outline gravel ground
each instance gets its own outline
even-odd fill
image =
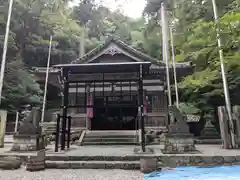
[[[142,174],[138,171],[134,171],[114,170],[48,170],[37,172],[29,172],[23,169],[19,169],[21,170],[7,171],[1,171],[0,169],[0,180],[141,180],[142,178]]]

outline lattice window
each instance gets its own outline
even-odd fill
[[[147,106],[147,111],[148,113],[152,113],[153,111],[153,96],[152,95],[148,95],[147,98],[147,103],[148,101]]]
[[[153,95],[153,112],[164,112],[165,110],[165,106],[164,95],[163,97],[162,93],[157,94],[159,95]]]

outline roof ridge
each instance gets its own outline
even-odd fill
[[[103,43],[94,48],[83,56],[83,57],[77,59],[71,62],[70,64],[82,63],[86,61],[90,56],[95,56],[93,55],[99,52],[105,48],[107,48],[108,45],[112,43],[116,43],[115,44],[120,46],[120,48],[122,48],[136,54],[138,56],[143,57],[143,59],[144,59],[153,63],[153,64],[160,65],[165,65],[165,62],[159,60],[133,47],[120,39],[120,37],[117,37],[113,35],[109,35]]]
[[[164,62],[158,61],[159,60],[155,58],[148,55],[149,54],[144,53],[137,49],[132,47],[133,46],[129,45],[121,40],[116,40],[123,45],[125,45],[130,49],[132,50],[130,51],[133,51],[141,55],[141,56],[145,56],[146,58],[150,60],[154,60],[156,64],[157,63],[159,63],[166,64]]]

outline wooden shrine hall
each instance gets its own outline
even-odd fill
[[[168,119],[167,110],[168,104],[166,90],[166,74],[165,63],[159,60],[152,58],[145,54],[129,46],[118,39],[111,37],[105,43],[94,49],[81,58],[76,60],[70,64],[62,64],[54,65],[53,68],[59,70],[58,77],[62,85],[63,104],[62,105],[62,130],[66,129],[66,123],[68,115],[72,117],[71,127],[77,126],[90,131],[99,130],[97,131],[106,130],[134,130],[141,129],[143,134],[145,129],[149,130],[157,130],[168,125]],[[178,80],[187,75],[192,74],[192,68],[191,63],[176,63],[177,76]],[[170,69],[171,82],[173,82],[172,70]],[[52,77],[57,74],[53,73]]]

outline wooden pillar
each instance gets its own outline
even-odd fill
[[[69,84],[68,80],[69,72],[67,69],[63,69],[64,88],[63,98],[63,102],[62,117],[62,126],[61,143],[61,150],[64,150],[65,148],[66,132],[67,116],[67,108],[69,99],[68,95],[69,97]]]
[[[145,152],[146,148],[145,150],[145,131],[144,116],[144,112],[143,95],[143,68],[141,63],[139,71],[139,89],[138,87],[139,93],[138,91],[139,95],[139,100],[140,120],[141,137],[141,147],[143,152]]]
[[[235,123],[236,121],[235,126],[235,130],[237,137],[237,139],[240,139],[240,106],[233,106],[233,116]]]
[[[226,110],[227,109],[223,106],[219,107],[218,108],[219,124],[220,126],[221,136],[223,144],[223,148],[226,149],[232,148],[230,146],[229,126],[228,128],[228,118]]]
[[[148,109],[148,104],[147,91],[145,88],[143,91],[143,111],[145,119],[145,126],[151,126],[151,123],[149,121],[147,109]]]
[[[86,89],[87,93],[86,91],[87,99],[87,104],[86,119],[86,129],[91,130],[91,119],[93,116],[93,106],[92,108],[93,102],[93,92],[92,94],[91,89],[89,85],[88,85]],[[92,107],[89,107],[90,106]]]

